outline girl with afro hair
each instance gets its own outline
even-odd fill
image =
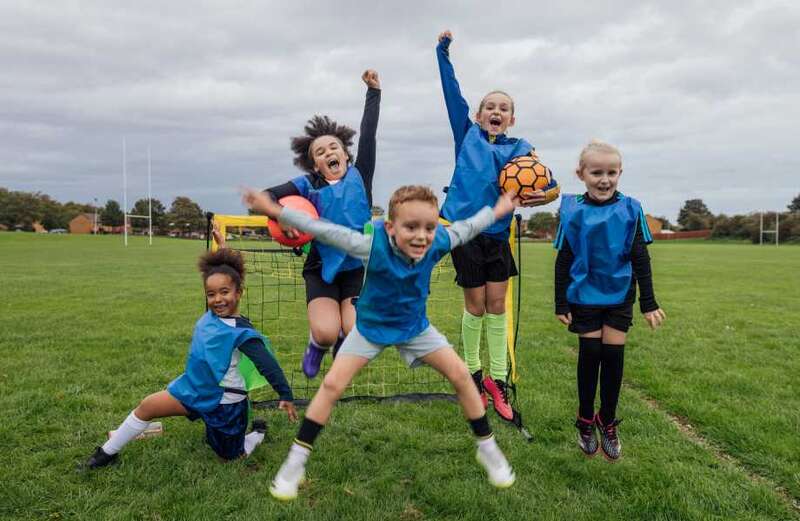
[[[376,134],[381,94],[379,76],[374,70],[366,70],[362,75],[367,91],[358,144],[358,155],[354,160],[350,150],[356,131],[325,116],[314,116],[305,126],[303,135],[292,138],[291,147],[295,154],[294,164],[305,173],[281,185],[266,189],[266,193],[276,200],[291,195],[298,195],[306,198],[314,204],[321,218],[359,232],[371,218],[372,186],[375,167]],[[332,349],[334,356],[347,333],[352,329],[355,319],[355,308],[351,300],[360,293],[364,273],[363,262],[321,242],[313,240],[303,268],[310,333],[308,346],[303,357],[302,369],[307,378],[313,378],[318,374],[324,354]],[[284,227],[284,233],[292,239],[298,231]]]

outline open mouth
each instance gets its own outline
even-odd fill
[[[327,165],[330,170],[337,170],[340,164],[339,160],[334,158],[329,160],[328,159]]]
[[[500,127],[502,124],[502,118],[499,116],[491,116],[489,120],[490,125],[494,127]]]

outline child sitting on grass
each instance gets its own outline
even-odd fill
[[[617,187],[622,171],[621,155],[614,146],[594,140],[582,150],[576,175],[585,183],[586,193],[582,195],[563,195],[560,211],[560,223],[554,245],[558,250],[555,266],[555,310],[558,320],[579,336],[577,375],[579,405],[577,423],[579,448],[588,456],[592,456],[599,450],[594,428],[600,429],[602,454],[610,461],[617,461],[621,455],[621,443],[618,437],[616,411],[623,375],[624,346],[627,332],[632,323],[632,308],[639,283],[640,309],[651,328],[659,327],[666,317],[654,297],[649,253],[646,245],[653,242],[640,202],[618,192]],[[600,410],[595,414],[594,405],[599,376],[600,383]]]
[[[515,475],[495,440],[478,392],[464,363],[441,333],[427,320],[426,306],[432,269],[451,249],[468,241],[497,220],[513,211],[515,204],[511,194],[501,195],[493,209],[487,206],[467,220],[454,222],[448,229],[438,223],[438,199],[428,187],[404,186],[394,192],[390,201],[387,221],[376,221],[373,235],[365,235],[278,205],[261,193],[246,189],[243,200],[249,207],[285,224],[314,235],[317,240],[336,247],[361,260],[366,265],[365,282],[357,303],[356,324],[346,338],[337,356],[310,404],[288,456],[270,486],[270,493],[278,499],[289,500],[296,497],[298,486],[304,477],[306,462],[316,437],[327,422],[335,404],[357,373],[388,346],[395,345],[410,368],[425,363],[437,370],[451,382],[467,419],[477,439],[477,461],[487,470],[490,483],[503,489],[514,484]]]
[[[280,396],[279,408],[285,410],[290,420],[295,421],[297,417],[291,389],[277,361],[265,343],[265,339],[239,311],[239,304],[244,286],[245,270],[244,262],[239,252],[224,248],[224,241],[219,233],[215,231],[215,237],[223,249],[201,255],[198,265],[204,282],[208,311],[196,322],[184,373],[170,383],[165,390],[146,396],[104,444],[96,449],[83,466],[89,469],[103,467],[115,462],[121,449],[145,430],[153,419],[175,416],[184,416],[191,420],[202,419],[206,428],[206,441],[221,459],[230,460],[249,455],[263,441],[267,426],[263,420],[254,420],[252,432],[246,435],[249,408],[248,393],[250,373],[240,370],[243,363],[249,366],[242,357],[247,357]]]

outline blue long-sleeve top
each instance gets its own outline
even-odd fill
[[[472,123],[469,114],[469,107],[461,92],[459,83],[456,78],[454,68],[449,57],[449,46],[452,41],[448,38],[444,38],[437,46],[437,58],[443,93],[455,144],[455,156],[457,157],[466,134]]]

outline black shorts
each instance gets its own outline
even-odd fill
[[[451,255],[456,274],[456,283],[463,288],[473,288],[483,286],[488,282],[503,282],[518,274],[517,268],[512,254],[509,241],[493,239],[483,235],[479,235],[467,243],[452,250]]]
[[[332,283],[328,283],[323,280],[321,274],[321,269],[304,270],[303,275],[305,282],[307,303],[317,298],[324,297],[333,299],[337,302],[341,302],[349,298],[358,296],[362,287],[364,275],[364,267],[351,270],[340,272],[336,275]]]
[[[582,305],[570,304],[570,311],[572,320],[569,326],[569,331],[579,334],[587,333],[599,330],[605,325],[622,332],[627,332],[632,325],[633,311],[633,303],[621,304],[623,305],[605,307],[583,306]]]

